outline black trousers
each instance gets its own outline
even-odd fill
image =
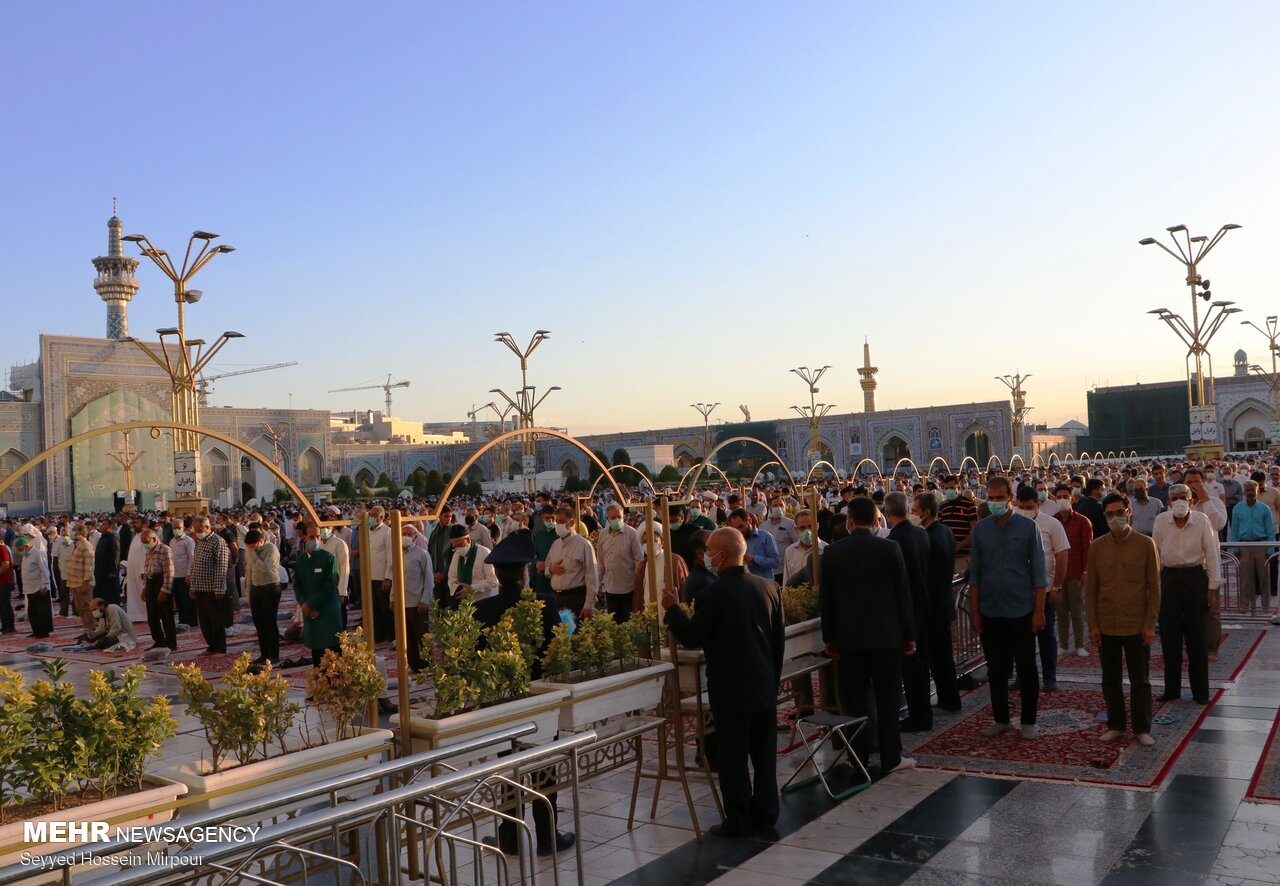
[[[410,668],[414,671],[419,671],[426,667],[421,655],[422,641],[429,629],[429,611],[420,613],[416,607],[405,608],[406,631],[407,643],[406,650],[407,658]]]
[[[614,618],[615,622],[621,623],[626,621],[630,616],[632,609],[633,594],[625,594],[605,593],[607,611]]]
[[[0,632],[8,633],[15,631],[15,620],[11,597],[13,590],[13,585],[9,585],[0,587]]]
[[[278,583],[266,585],[251,586],[249,594],[249,599],[252,619],[258,636],[261,657],[274,663],[280,661],[280,639],[279,624],[277,618],[282,589]]]
[[[1103,693],[1106,700],[1108,729],[1124,732],[1126,724],[1126,714],[1121,657],[1127,665],[1130,682],[1131,718],[1135,735],[1150,733],[1152,722],[1152,691],[1149,677],[1150,647],[1143,644],[1141,635],[1119,636],[1102,635],[1100,651]]]
[[[32,594],[28,594],[26,598],[29,623],[32,630],[32,636],[38,639],[49,637],[53,630],[53,613],[50,592],[46,589]]]
[[[372,590],[372,599],[375,641],[383,641],[394,640],[394,626],[390,606],[390,596],[389,591],[383,591],[380,586],[381,582],[374,582]]]
[[[841,649],[836,664],[838,690],[841,706],[846,714],[852,716],[868,716],[868,704],[870,693],[874,694],[876,733],[882,771],[886,772],[896,767],[901,760],[901,736],[899,726],[899,713],[901,705],[903,657],[900,650],[874,650],[858,651]],[[864,764],[869,754],[870,737],[864,727],[854,742],[855,750]]]
[[[755,829],[769,829],[776,823],[779,812],[779,797],[776,774],[777,762],[777,740],[776,705],[750,711],[727,710],[712,707],[717,739],[718,777],[725,813],[725,824],[729,830],[745,833]]]
[[[578,618],[585,606],[587,588],[582,586],[554,592],[554,600],[557,610],[568,609]]]
[[[178,620],[193,628],[197,625],[198,616],[195,604],[186,578],[180,578],[174,577],[171,587]]]
[[[927,639],[928,620],[924,620],[915,653],[909,656],[904,656],[902,663],[902,678],[909,719],[915,724],[931,726],[933,717],[930,688],[930,657]]]
[[[1010,723],[1010,711],[1008,685],[1015,663],[1021,686],[1021,723],[1028,725],[1036,724],[1039,689],[1039,677],[1035,660],[1036,638],[1032,631],[1032,617],[1030,612],[1023,616],[1015,618],[982,617],[981,641],[988,668],[988,681],[994,721],[1003,724]]]
[[[109,604],[113,603],[120,604],[120,586],[118,573],[113,572],[103,576],[97,576],[94,585],[94,595]]]
[[[173,597],[171,593],[161,593],[162,589],[163,576],[157,575],[144,576],[144,598],[149,628],[154,644],[173,650],[177,647]]]
[[[226,639],[224,619],[225,615],[223,595],[210,593],[194,594],[199,625],[207,647],[216,653],[226,653]]]
[[[1183,649],[1185,643],[1187,660],[1188,680],[1193,698],[1201,702],[1207,702],[1209,695],[1206,638],[1206,620],[1208,613],[1208,577],[1203,567],[1166,567],[1161,570],[1161,601],[1159,617],[1162,651],[1164,659],[1166,693],[1176,695],[1181,694]]]
[[[956,672],[951,621],[944,610],[933,612],[929,624],[928,648],[930,667],[939,705],[946,709],[959,709],[961,704]]]

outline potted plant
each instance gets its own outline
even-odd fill
[[[38,845],[24,842],[23,821],[105,821],[112,827],[162,823],[172,819],[177,798],[187,793],[185,785],[145,774],[149,762],[178,728],[165,697],[145,697],[139,690],[146,669],[136,664],[120,674],[113,671],[90,671],[88,698],[77,698],[73,684],[65,679],[66,662],[56,660],[42,662],[45,678],[28,685],[20,673],[0,667],[0,866],[18,860],[24,851],[36,855],[55,850],[69,850],[88,841]]]
[[[559,726],[563,731],[575,731],[617,715],[655,708],[660,700],[667,674],[674,668],[669,661],[656,661],[648,657],[656,647],[659,636],[646,612],[637,612],[622,624],[607,616],[589,618],[571,631],[568,624],[557,625],[542,661],[543,678],[531,684],[534,692],[564,691],[569,695],[560,711]]]
[[[166,752],[165,758],[150,771],[187,785],[191,794],[203,797],[191,806],[194,812],[215,809],[328,777],[358,771],[382,759],[392,735],[387,729],[354,727],[355,719],[385,687],[359,629],[340,636],[341,655],[328,652],[307,683],[311,694],[307,708],[289,700],[289,683],[268,665],[255,674],[245,652],[215,686],[192,664],[174,665],[180,684],[179,699],[202,728],[204,735],[181,736],[179,745]],[[309,722],[309,713],[319,720],[318,725]]]
[[[556,734],[559,707],[568,694],[562,691],[530,694],[531,666],[542,643],[542,603],[527,588],[519,604],[507,611],[496,625],[485,630],[475,618],[473,602],[468,595],[453,610],[437,605],[432,616],[432,632],[423,638],[423,658],[429,665],[416,677],[419,684],[433,688],[433,698],[410,709],[410,726],[415,751],[445,747],[482,733],[524,722],[534,722],[538,730],[523,740],[550,739]],[[399,713],[390,720],[399,724]]]
[[[823,648],[821,629],[819,594],[809,583],[782,589],[782,594],[785,635],[784,659],[789,660],[803,655],[819,653]]]

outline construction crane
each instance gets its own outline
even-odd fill
[[[259,366],[204,376],[197,379],[198,406],[208,407],[208,396],[211,391],[212,382],[229,377],[255,373],[298,365],[296,360]]]
[[[331,393],[377,389],[383,389],[385,393],[386,413],[386,417],[390,418],[392,414],[392,396],[391,392],[392,388],[410,387],[410,382],[406,380],[397,382],[391,382],[392,376],[388,374],[386,383],[358,386],[339,389],[334,389],[327,392]]]

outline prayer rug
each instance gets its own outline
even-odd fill
[[[985,738],[978,733],[993,723],[988,687],[984,686],[966,699],[966,713],[941,731],[927,736],[906,751],[922,767],[985,775],[1097,784],[1149,789],[1157,788],[1208,712],[1208,708],[1188,701],[1155,704],[1154,747],[1134,745],[1131,734],[1108,744],[1097,739],[1106,729],[1095,717],[1106,708],[1102,690],[1072,685],[1040,696],[1037,714],[1039,738],[1024,742],[1019,736],[1019,693],[1010,693],[1013,729],[995,738]],[[1213,702],[1222,694],[1216,690]]]
[[[1226,683],[1236,678],[1265,635],[1265,630],[1243,629],[1223,630],[1218,660],[1209,663],[1209,678],[1211,682]],[[1098,647],[1090,643],[1087,648],[1091,654],[1087,657],[1077,656],[1074,649],[1060,654],[1057,664],[1058,679],[1081,683],[1101,683],[1101,666]],[[1150,665],[1151,682],[1164,686],[1164,661],[1158,636],[1151,648]],[[1183,674],[1188,669],[1184,649]],[[1184,679],[1184,692],[1188,691]]]
[[[1278,713],[1270,731],[1260,759],[1245,796],[1249,800],[1280,803],[1280,713]]]

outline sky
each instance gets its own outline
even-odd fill
[[[0,60],[8,136],[0,140],[0,232],[7,364],[36,358],[38,333],[103,336],[106,310],[93,291],[91,258],[104,252],[113,196],[126,227],[174,253],[195,228],[217,232],[238,251],[219,257],[192,282],[206,295],[186,316],[190,336],[244,332],[214,363],[221,371],[296,359],[297,367],[217,382],[213,405],[382,409],[383,392],[326,393],[395,376],[412,384],[393,393],[397,416],[445,422],[520,386],[518,362],[492,335],[553,331],[531,360],[530,383],[551,393],[537,420],[580,434],[700,423],[690,402],[722,402],[712,420],[785,417],[808,393],[790,367],[830,365],[818,399],[857,412],[862,340],[870,340],[881,410],[1007,398],[995,376],[1024,372],[1032,422],[1086,421],[1090,387],[1182,378],[1184,348],[1148,309],[1190,310],[1181,266],[1140,239],[1182,222],[1197,234],[1240,223],[1204,263],[1216,298],[1234,300],[1257,323],[1277,308],[1271,245],[1280,240],[1280,116],[1276,112],[1280,3],[1101,3],[436,3],[227,2],[212,8],[155,2],[27,4],[8,9],[6,52]],[[129,321],[136,335],[174,323],[171,287],[154,266],[142,265]],[[1267,344],[1257,331],[1229,322],[1211,345],[1219,375],[1241,346],[1258,362]]]

